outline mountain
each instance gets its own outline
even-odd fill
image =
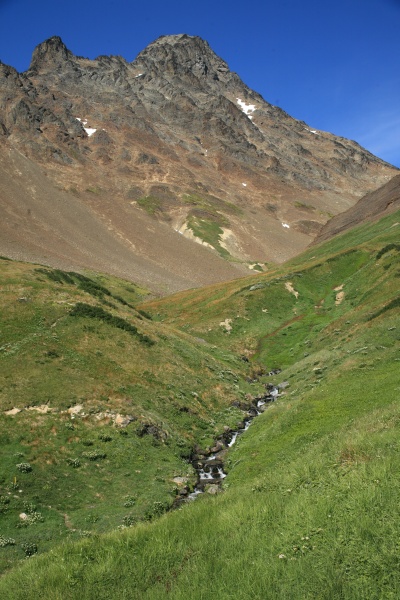
[[[364,222],[377,220],[388,214],[395,212],[400,209],[400,175],[397,175],[386,184],[377,190],[368,194],[358,201],[353,207],[329,220],[327,224],[323,227],[313,243],[318,243],[330,239],[336,235]]]
[[[62,267],[98,269],[132,279],[160,294],[238,277],[249,267],[263,268],[263,263],[279,263],[297,254],[312,241],[326,220],[354,205],[359,198],[388,182],[398,171],[363,149],[357,143],[314,129],[267,102],[243,83],[201,38],[183,34],[164,36],[152,43],[130,63],[118,56],[100,56],[94,60],[75,56],[58,37],[49,38],[34,50],[29,69],[23,74],[0,62],[1,205],[6,218],[2,220],[0,250],[5,255]]]

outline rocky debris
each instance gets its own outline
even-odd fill
[[[214,495],[220,492],[220,486],[216,484],[210,484],[205,487],[205,492],[209,494]]]
[[[168,436],[167,432],[160,427],[156,425],[149,423],[140,423],[137,428],[137,434],[141,437],[145,435],[151,435],[155,439],[159,441],[165,442]]]
[[[79,414],[83,412],[83,405],[79,405],[81,404],[68,408],[66,412],[71,415],[71,417]]]
[[[226,318],[225,320],[219,323],[220,327],[224,328],[224,330],[228,333],[230,333],[232,329],[232,319]]]
[[[180,486],[181,485],[183,485],[187,483],[189,478],[187,477],[174,477],[173,480],[173,482]]]
[[[266,384],[266,394],[250,398],[248,403],[243,403],[235,402],[233,406],[239,407],[247,413],[245,419],[237,425],[237,429],[233,430],[228,426],[224,426],[224,432],[218,437],[214,446],[205,450],[201,450],[197,445],[193,451],[190,461],[197,474],[197,483],[192,493],[183,494],[189,500],[193,500],[200,494],[206,492],[214,494],[220,491],[221,487],[221,483],[226,476],[223,462],[227,451],[236,441],[239,435],[246,431],[250,425],[253,418],[261,414],[266,408],[269,403],[275,401],[279,395],[279,391],[285,389],[290,384],[287,382],[283,382],[276,386],[270,383]],[[183,500],[177,499],[177,505]]]
[[[116,414],[114,420],[114,422],[115,426],[123,428],[128,426],[128,425],[138,419],[131,415],[126,415]]]
[[[278,369],[274,369],[268,372],[268,376],[273,376],[279,374],[281,371],[281,369],[277,368]]]
[[[341,304],[345,297],[345,293],[343,290],[344,284],[341,285],[334,288],[335,293],[336,292],[337,292],[335,298],[335,305],[337,306]]]
[[[17,408],[15,407],[12,409],[5,411],[4,414],[9,416],[13,416],[25,410],[37,412],[43,414],[51,413],[56,411],[56,409],[52,409],[52,408],[45,404],[44,405],[36,406],[30,406],[22,408]]]
[[[130,415],[124,415],[112,411],[86,412],[83,405],[79,404],[71,407],[59,413],[69,415],[73,419],[78,417],[85,418],[91,417],[97,421],[111,421],[116,427],[121,428],[127,427],[131,423],[137,421],[137,417]],[[42,414],[56,413],[59,412],[57,408],[52,408],[48,405],[40,405],[21,408],[14,408],[3,412],[8,416],[14,416],[25,410],[35,412]],[[156,439],[165,439],[167,434],[164,432],[160,433],[159,428],[151,429],[155,426],[149,426],[145,425],[145,432],[156,437],[160,436]]]
[[[37,412],[41,414],[46,414],[50,412],[54,412],[54,409],[45,404],[37,406],[31,406],[26,408],[26,410],[33,411]]]
[[[285,287],[289,292],[295,296],[296,300],[298,299],[299,294],[300,293],[293,288],[293,284],[290,282],[285,282]]]
[[[290,386],[289,382],[285,381],[278,384],[277,387],[279,391],[284,390]]]

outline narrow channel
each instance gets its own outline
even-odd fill
[[[228,449],[232,447],[236,442],[239,436],[243,434],[250,426],[254,418],[266,410],[268,404],[275,401],[279,394],[279,387],[272,384],[266,384],[267,391],[265,395],[254,398],[251,405],[248,409],[246,417],[236,430],[230,430],[223,433],[218,439],[217,444],[218,450],[208,454],[198,454],[193,456],[190,461],[197,473],[197,481],[193,491],[186,496],[185,501],[194,501],[198,496],[206,491],[206,487],[212,493],[216,493],[221,486],[223,480],[226,476],[224,469],[224,460]]]

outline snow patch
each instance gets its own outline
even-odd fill
[[[98,129],[87,127],[86,126],[88,122],[87,119],[83,120],[80,118],[76,117],[77,120],[82,123],[83,127],[85,131],[89,137],[94,134],[97,130]]]
[[[94,134],[97,130],[98,129],[90,128],[84,128],[89,137]]]
[[[237,102],[241,109],[251,121],[253,117],[249,115],[256,110],[256,106],[253,104],[247,104],[239,98],[236,98]]]

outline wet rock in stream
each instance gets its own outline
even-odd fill
[[[197,498],[198,495],[206,492],[215,494],[220,490],[222,481],[226,476],[224,469],[224,458],[229,448],[233,446],[239,436],[248,429],[253,419],[265,411],[269,403],[274,402],[279,395],[279,390],[284,388],[269,383],[265,385],[266,393],[251,399],[250,403],[236,403],[234,404],[247,412],[247,416],[238,426],[236,430],[225,427],[223,432],[209,452],[204,452],[198,451],[192,455],[190,461],[198,476],[197,482],[192,493],[187,493],[181,501],[191,501]]]

